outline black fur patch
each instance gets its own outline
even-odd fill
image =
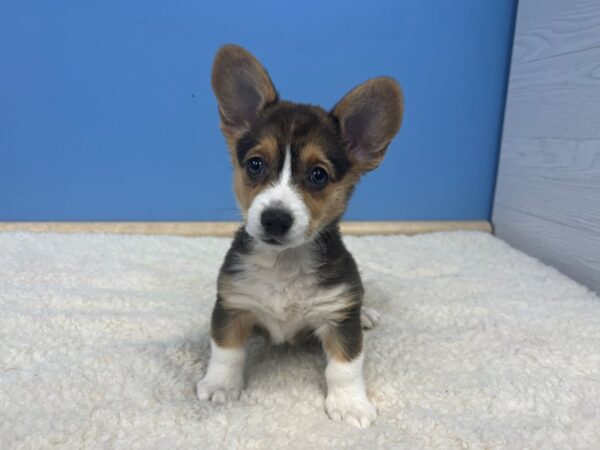
[[[217,299],[214,307],[212,312],[211,323],[211,336],[217,344],[221,344],[222,345],[225,338],[224,332],[227,327],[231,322],[233,316],[231,312],[224,307],[223,300],[221,296],[217,294]]]
[[[356,263],[350,252],[346,248],[343,243],[337,223],[334,223],[324,230],[316,239],[317,248],[319,248],[320,268],[318,275],[322,286],[328,288],[340,285],[344,285],[349,286],[349,292],[353,300],[361,304],[364,291]]]
[[[358,304],[347,310],[346,318],[338,323],[335,328],[330,331],[336,334],[337,340],[341,348],[341,352],[348,361],[352,360],[360,354],[362,350],[362,327],[360,317],[361,306]]]
[[[253,243],[253,239],[245,230],[243,226],[238,229],[235,235],[231,246],[226,255],[223,263],[221,267],[220,272],[227,275],[233,275],[239,273],[240,269],[236,265],[239,255],[245,255],[250,254]]]
[[[286,102],[279,102],[265,108],[249,130],[236,143],[236,156],[239,164],[241,165],[247,153],[266,135],[270,135],[277,139],[281,156],[277,172],[281,170],[283,163],[286,146],[290,145],[292,156],[292,170],[294,174],[300,150],[310,143],[317,144],[323,151],[335,170],[333,176],[337,179],[343,178],[350,168],[351,163],[346,153],[339,130],[339,126],[336,119],[320,107]]]

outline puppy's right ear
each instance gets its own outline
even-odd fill
[[[230,147],[248,130],[263,108],[277,101],[278,95],[267,72],[254,56],[244,49],[235,45],[226,45],[219,50],[215,58],[212,70],[212,87],[217,98],[221,120],[221,128]]]

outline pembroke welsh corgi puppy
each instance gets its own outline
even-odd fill
[[[376,417],[376,410],[367,397],[362,373],[363,357],[363,325],[370,325],[377,318],[362,308],[363,288],[356,263],[341,239],[339,223],[357,182],[364,173],[377,167],[401,125],[403,110],[402,92],[396,81],[387,77],[374,78],[350,90],[330,112],[316,106],[282,101],[264,67],[247,51],[239,46],[226,45],[217,52],[212,71],[212,86],[217,98],[222,130],[228,145],[234,170],[234,190],[244,221],[234,238],[220,271],[211,324],[211,356],[205,376],[196,386],[199,399],[215,402],[238,399],[244,384],[245,343],[254,330],[261,330],[275,343],[293,342],[309,334],[320,340],[327,359],[325,409],[332,419],[343,420],[360,427],[367,427]]]

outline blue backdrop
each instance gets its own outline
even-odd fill
[[[283,98],[331,107],[349,89],[372,76],[391,75],[399,80],[405,92],[405,122],[381,167],[367,176],[360,185],[346,217],[350,219],[465,220],[490,218],[515,9],[514,0],[262,1],[63,1],[0,1],[0,220],[229,220],[238,218],[231,188],[229,158],[219,129],[216,105],[210,86],[210,69],[215,50],[224,43],[237,43],[249,49],[266,66]]]

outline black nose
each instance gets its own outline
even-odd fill
[[[261,223],[266,233],[273,236],[284,236],[293,224],[293,218],[289,212],[283,209],[277,208],[271,208],[264,210],[261,216]]]

